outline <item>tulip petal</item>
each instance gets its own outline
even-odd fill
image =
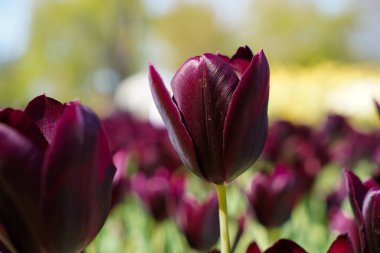
[[[365,233],[367,241],[367,245],[370,253],[379,253],[380,251],[380,212],[380,190],[372,190],[366,195],[363,206],[363,213]]]
[[[256,242],[252,242],[248,247],[246,253],[261,253],[261,251],[258,246]]]
[[[344,171],[344,175],[346,187],[351,204],[353,211],[353,212],[355,216],[358,221],[362,222],[362,217],[361,212],[365,195],[366,195],[367,191],[365,187],[359,178],[352,172],[346,169]]]
[[[34,144],[38,146],[44,150],[48,147],[48,143],[38,127],[29,116],[20,110],[10,109],[12,108],[8,108],[0,111],[0,122],[10,126],[18,131],[27,138],[31,140]]]
[[[352,210],[355,217],[358,228],[360,246],[364,252],[365,239],[364,234],[364,224],[362,212],[362,208],[365,195],[366,195],[367,191],[365,187],[357,176],[352,172],[344,168],[344,172],[345,183],[349,198]]]
[[[13,245],[19,252],[43,252],[42,248],[42,244],[37,233],[40,224],[38,218],[39,213],[38,204],[40,193],[40,180],[43,152],[28,139],[17,131],[4,124],[0,123],[0,197],[0,224],[4,226]]]
[[[230,59],[230,64],[234,69],[237,73],[240,78],[244,73],[247,68],[250,64],[251,61],[254,56],[252,52],[248,46],[244,46],[246,47],[239,47],[237,51],[234,56]]]
[[[192,140],[188,132],[181,119],[180,113],[177,107],[171,98],[159,74],[155,69],[153,65],[149,65],[149,70],[150,86],[152,94],[154,101],[163,120],[168,130],[170,139],[173,145],[180,157],[185,166],[192,170],[197,176],[204,178],[204,176],[200,170],[198,164]]]
[[[353,253],[355,252],[351,241],[350,240],[349,236],[346,234],[342,234],[344,235],[339,235],[335,241],[332,244],[329,249],[327,253]]]
[[[223,145],[226,170],[228,180],[231,181],[248,168],[259,156],[264,146],[268,130],[268,124],[267,109],[269,93],[269,66],[263,51],[256,54],[252,60],[250,65],[243,75],[234,93],[230,104],[225,122],[223,137],[224,141]]]
[[[306,251],[293,241],[285,239],[280,239],[271,247],[264,252],[265,253],[307,253]]]
[[[193,58],[184,63],[175,75],[171,83],[174,98],[177,104],[189,133],[193,141],[198,160],[199,165],[204,175],[211,182],[220,184],[225,181],[225,175],[223,163],[223,129],[225,117],[234,91],[238,82],[238,78],[230,66],[219,57],[212,54],[205,54],[201,56]]]
[[[96,234],[105,221],[108,214],[111,198],[112,182],[115,171],[105,135],[98,119],[92,111],[76,102],[66,104],[63,114],[56,127],[56,133],[52,140],[52,144],[46,155],[43,178],[44,182],[43,209],[45,236],[52,252],[78,252],[84,248]]]
[[[64,108],[63,104],[58,101],[51,98],[44,96],[46,95],[42,95],[37,97],[30,101],[25,110],[25,113],[31,117],[44,135],[48,142],[51,143],[54,136],[55,131],[58,119],[61,117]]]

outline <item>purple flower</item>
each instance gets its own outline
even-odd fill
[[[352,171],[345,170],[344,174],[346,182],[346,186],[352,209],[356,221],[358,232],[358,245],[354,245],[358,252],[369,252],[373,253],[380,252],[380,233],[379,235],[380,227],[380,187],[376,181],[372,179],[368,180],[363,184],[357,176]]]
[[[142,173],[137,173],[131,180],[131,188],[137,195],[145,208],[153,217],[156,221],[161,221],[174,214],[185,191],[185,176],[173,175],[166,168],[158,168],[153,176],[147,176]]]
[[[267,227],[279,227],[289,219],[290,215],[300,196],[300,192],[298,191],[295,178],[295,174],[288,168],[282,165],[277,165],[274,170],[274,171],[269,174],[260,171],[257,176],[253,178],[251,185],[251,190],[247,194],[249,204],[253,211],[254,215],[261,224]]]
[[[80,252],[93,239],[107,218],[111,199],[112,181],[115,171],[104,132],[96,115],[88,108],[76,102],[62,104],[55,100],[42,95],[31,101],[24,111],[8,108],[0,111],[0,223],[4,226],[10,242],[18,252]]]
[[[188,196],[184,197],[180,206],[177,213],[178,223],[181,230],[183,232],[188,243],[192,248],[199,250],[206,250],[210,249],[214,245],[215,245],[219,238],[218,204],[216,195],[212,194],[204,203],[200,203],[195,199]]]
[[[241,47],[232,58],[208,53],[191,58],[180,67],[171,82],[173,97],[170,96],[159,74],[151,64],[149,68],[151,91],[157,107],[168,130],[171,140],[183,163],[197,175],[207,181],[217,184],[221,184],[232,181],[256,161],[262,151],[267,135],[267,109],[269,93],[269,66],[263,51],[253,55],[249,47]]]
[[[290,240],[286,239],[280,239],[272,246],[262,253],[306,253],[308,252],[296,243]],[[349,237],[345,234],[342,235],[339,235],[336,239],[332,244],[326,253],[354,253],[353,247]],[[256,243],[252,242],[247,248],[246,253],[260,253],[262,252]],[[221,253],[217,250],[213,250],[209,253]]]
[[[182,164],[171,144],[166,129],[153,126],[151,123],[141,120],[135,118],[127,112],[123,111],[117,111],[102,121],[111,144],[112,152],[116,152],[122,149],[126,149],[129,156],[136,160],[138,171],[144,172],[145,174],[152,175],[157,167],[164,167],[172,171],[176,170]]]

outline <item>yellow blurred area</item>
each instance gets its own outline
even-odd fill
[[[294,65],[290,66],[276,65],[271,65],[271,84],[269,108],[269,113],[272,118],[279,118],[309,124],[316,124],[322,120],[328,112],[334,112],[348,116],[356,123],[360,122],[361,125],[378,125],[379,119],[376,112],[373,99],[380,100],[380,72],[378,68],[363,64],[356,64],[344,65],[333,62],[323,62],[313,66],[306,66]]]

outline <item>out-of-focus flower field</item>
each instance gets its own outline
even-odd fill
[[[87,203],[77,203],[83,213],[87,212],[93,228],[68,211],[74,217],[69,225],[65,224],[64,215],[74,202],[59,202],[67,196],[63,192],[55,203],[55,184],[50,181],[31,183],[33,189],[43,189],[34,203],[27,196],[28,177],[17,177],[15,190],[21,185],[21,201],[16,204],[31,206],[47,214],[53,232],[57,221],[64,228],[77,225],[87,253],[137,252],[142,253],[184,253],[209,252],[220,247],[217,197],[213,185],[205,182],[185,168],[172,145],[167,132],[154,104],[149,85],[148,63],[152,63],[162,75],[168,88],[175,72],[188,58],[208,52],[232,56],[238,46],[247,44],[257,53],[263,48],[270,65],[269,118],[269,132],[263,151],[253,166],[227,186],[228,216],[233,253],[245,253],[249,244],[255,241],[263,252],[282,238],[292,240],[308,252],[314,253],[327,252],[339,234],[349,237],[355,253],[368,253],[379,244],[380,215],[376,207],[380,193],[380,106],[380,62],[378,2],[363,3],[348,1],[275,1],[270,4],[264,1],[243,1],[233,4],[228,1],[163,1],[145,0],[95,2],[90,0],[78,1],[19,1],[0,1],[0,130],[0,194],[0,240],[30,230],[10,230],[6,225],[19,224],[2,220],[13,216],[3,204],[11,198],[5,190],[12,173],[3,173],[8,158],[17,165],[7,146],[14,129],[34,140],[43,137],[43,148],[38,149],[38,171],[55,162],[53,154],[70,154],[74,158],[70,161],[58,156],[56,163],[71,171],[79,170],[78,177],[73,173],[64,178],[75,178],[61,188],[72,197],[84,182],[99,195]],[[117,168],[112,183],[112,198],[100,197],[106,187],[98,189],[105,167],[110,171]],[[59,121],[72,127],[73,131],[58,130],[75,140],[61,146],[52,141]],[[84,162],[86,170],[96,163],[100,172],[89,181],[83,167],[77,166],[76,159]],[[49,228],[36,226],[36,234],[51,242]],[[49,214],[49,204],[39,204],[45,197],[55,205],[57,213]],[[15,240],[21,249],[27,248],[32,238]],[[63,104],[47,100],[46,96],[62,101],[76,101]],[[93,147],[107,142],[109,147],[99,150]],[[20,215],[27,221],[29,217],[25,207]],[[90,155],[80,155],[81,144]],[[97,204],[101,212],[86,208]],[[66,228],[63,238],[70,238],[70,231]],[[31,125],[43,129],[35,138],[36,130]],[[103,217],[109,204],[109,218]],[[49,108],[48,113],[41,115],[42,109]],[[38,95],[31,106],[26,104]],[[77,133],[85,134],[83,141]],[[70,114],[75,126],[70,125]],[[23,112],[7,108],[20,108]]]

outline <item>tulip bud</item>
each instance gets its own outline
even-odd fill
[[[43,95],[36,98],[30,102],[24,112],[8,108],[0,111],[0,222],[4,227],[13,245],[18,252],[78,252],[82,250],[90,243],[102,226],[108,216],[112,190],[112,181],[115,171],[104,132],[96,115],[87,107],[80,105],[77,101],[63,104]]]
[[[193,248],[199,250],[207,250],[211,248],[216,243],[219,238],[218,204],[216,195],[211,195],[205,202],[199,203],[196,199],[187,196],[183,200],[177,213],[178,223],[181,230],[184,234],[186,238],[189,245]]]
[[[259,172],[257,176],[253,178],[251,185],[251,191],[247,193],[249,204],[257,220],[263,225],[267,227],[278,227],[288,220],[295,205],[300,195],[297,191],[296,183],[293,172],[283,165],[277,165],[274,170],[274,171],[269,174],[265,174],[264,172]]]
[[[269,66],[263,51],[253,55],[248,47],[241,47],[231,59],[225,56],[208,53],[188,59],[178,70],[171,82],[173,97],[170,96],[160,76],[153,66],[149,67],[150,84],[153,98],[167,128],[173,145],[185,165],[197,175],[206,181],[218,184],[222,184],[230,182],[251,166],[258,158],[263,148],[266,139],[268,122],[267,111],[269,92]]]

